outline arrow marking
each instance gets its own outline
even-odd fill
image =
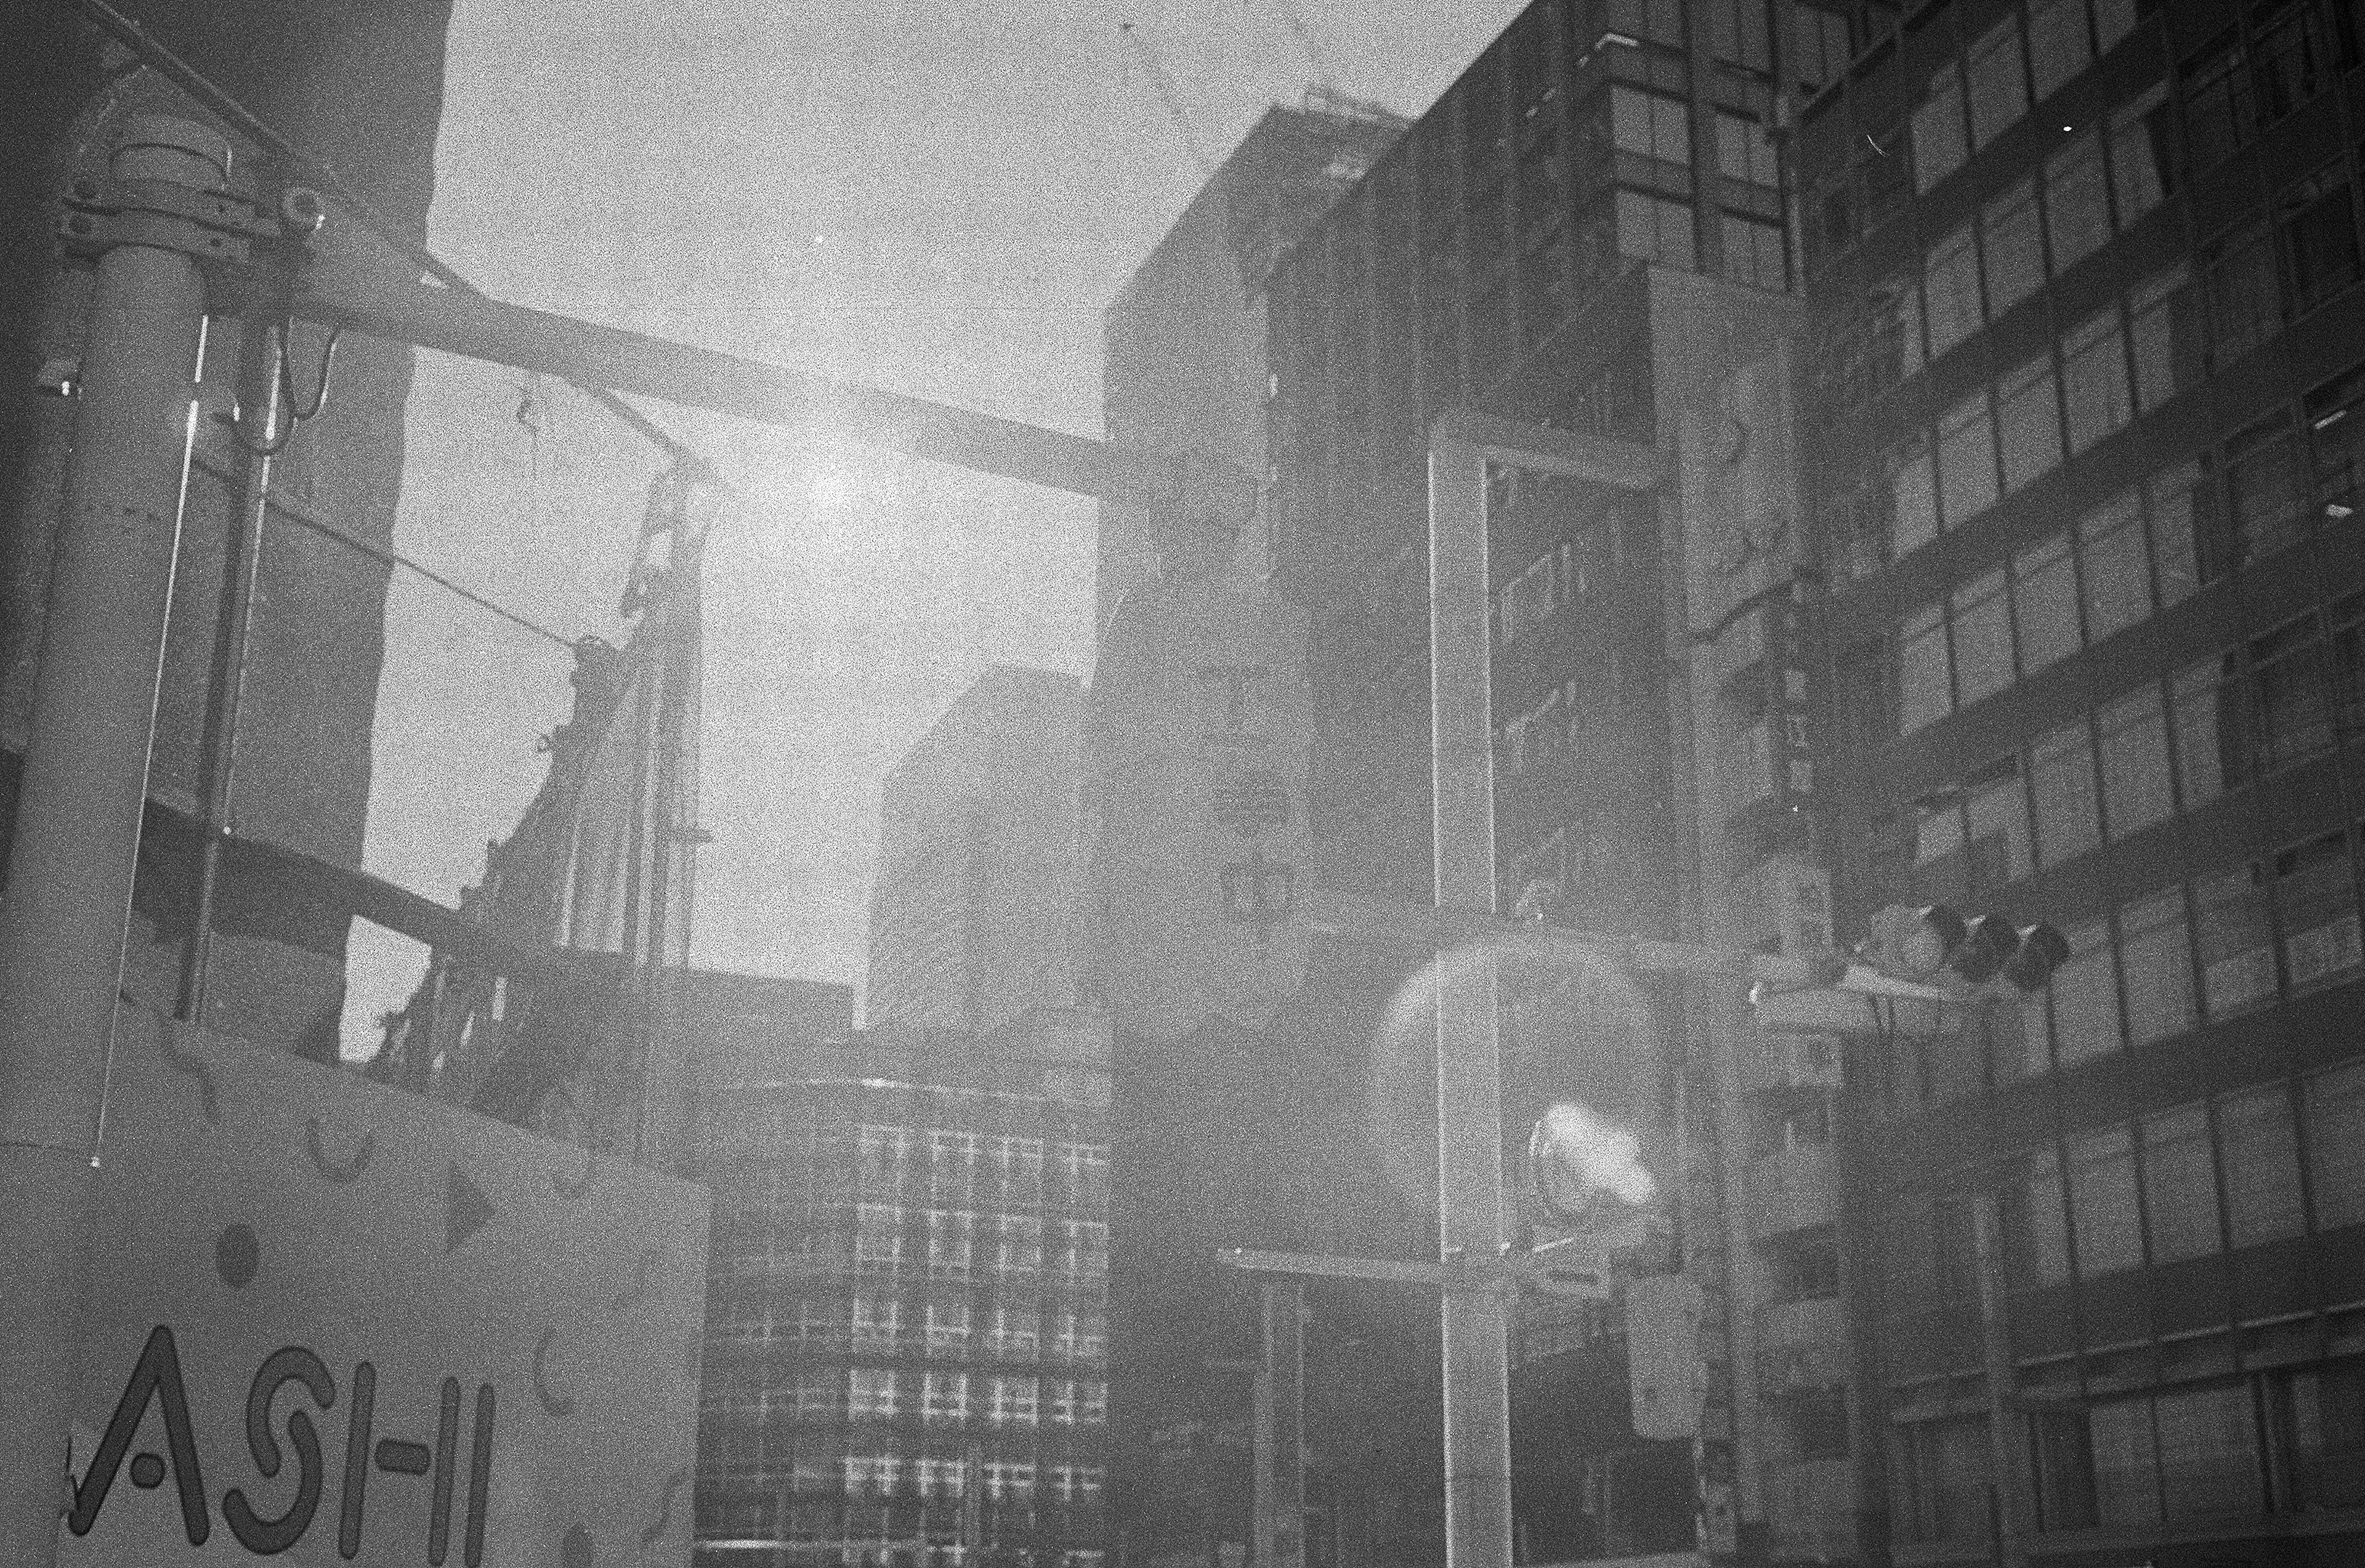
[[[491,1201],[454,1163],[449,1167],[447,1182],[447,1255],[467,1242],[490,1220],[495,1211]]]

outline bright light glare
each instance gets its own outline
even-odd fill
[[[1601,1119],[1579,1103],[1562,1102],[1549,1107],[1538,1126],[1534,1148],[1541,1163],[1552,1168],[1550,1174],[1539,1173],[1546,1181],[1556,1177],[1573,1186],[1605,1192],[1626,1205],[1638,1207],[1650,1202],[1656,1193],[1655,1181],[1639,1161],[1639,1143],[1632,1134]]]
[[[816,510],[836,510],[848,506],[857,498],[860,487],[855,475],[846,469],[831,465],[814,469],[809,482],[809,493],[812,504]]]

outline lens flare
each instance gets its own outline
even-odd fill
[[[1572,1216],[1595,1201],[1593,1194],[1602,1193],[1631,1208],[1649,1204],[1656,1193],[1656,1182],[1639,1161],[1639,1142],[1632,1133],[1601,1118],[1575,1102],[1560,1102],[1549,1106],[1536,1126],[1530,1147],[1540,1189],[1554,1209]]]

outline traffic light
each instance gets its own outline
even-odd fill
[[[1925,983],[1947,972],[1967,985],[1981,985],[2000,977],[2025,993],[2041,990],[2070,952],[2066,939],[2056,928],[2042,923],[2022,926],[2006,915],[1990,913],[1967,918],[1946,905],[1911,906],[1891,904],[1875,913],[1856,956],[1875,970],[1892,979]]]

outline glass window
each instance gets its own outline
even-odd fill
[[[2232,364],[2279,332],[2282,318],[2274,251],[2264,224],[2251,222],[2216,239],[2200,251],[2211,323],[2214,363],[2221,366]]]
[[[2206,170],[2231,154],[2254,131],[2257,123],[2251,83],[2238,34],[2231,27],[2210,50],[2186,63],[2181,73],[2190,149],[2196,170]]]
[[[1939,485],[1942,525],[1958,529],[1973,517],[1993,506],[1999,496],[1993,427],[1985,388],[1980,388],[1943,415],[1939,429]]]
[[[1789,63],[1801,88],[1810,91],[1840,79],[1850,59],[1850,37],[1846,17],[1803,3],[1794,6]]]
[[[2062,273],[2108,241],[2111,232],[2108,194],[2100,142],[2091,131],[2078,136],[2047,159],[2044,170],[2046,218],[2050,239],[2052,271]]]
[[[2206,346],[2188,275],[2180,266],[2147,280],[2129,296],[2130,331],[2136,409],[2144,413],[2155,409],[2182,388],[2193,385],[2206,373]]]
[[[1998,386],[1998,428],[2004,490],[2014,491],[2059,465],[2063,454],[2059,402],[2052,357],[2046,353],[2007,375]]]
[[[2325,1232],[2365,1222],[2365,1064],[2354,1064],[2308,1079],[2304,1083],[2308,1163],[2317,1230]]]
[[[2279,415],[2251,426],[2227,441],[2225,452],[2225,498],[2227,519],[2240,559],[2256,560],[2297,543],[2303,532],[2306,498],[2303,455],[2289,420]]]
[[[1900,724],[1901,733],[1910,734],[1951,711],[1952,702],[1944,619],[1940,607],[1931,606],[1908,618],[1900,632]]]
[[[2012,563],[2014,611],[2017,622],[2020,666],[2023,676],[2035,674],[2078,648],[2079,642],[2078,591],[2068,536],[2055,535],[2017,554]]]
[[[2011,628],[2002,571],[1999,568],[1981,575],[1950,595],[1956,705],[1967,706],[2005,688],[2012,679]]]
[[[2284,274],[2294,315],[2306,313],[2358,281],[2360,267],[2351,190],[2344,164],[2335,162],[2283,192],[2276,221],[2282,251]]]
[[[2136,19],[2138,0],[2093,0],[2093,15],[2097,36],[2098,52],[2106,53],[2133,30]]]
[[[1869,338],[1871,380],[1875,389],[1887,387],[1918,372],[1923,362],[1921,303],[1918,279],[1891,277],[1871,290],[1872,319]]]
[[[1620,253],[1686,270],[1698,269],[1692,210],[1689,205],[1620,188],[1615,197]]]
[[[2274,894],[2286,980],[2295,989],[2349,975],[2365,960],[2360,946],[2355,881],[2346,834],[2333,833],[2276,857]]]
[[[1720,172],[1727,178],[1769,188],[1778,187],[1779,182],[1775,150],[1757,119],[1718,109],[1714,116]]]
[[[2169,1038],[2192,1027],[2195,1009],[2189,929],[2182,889],[2176,888],[2124,906],[2120,913],[2120,955],[2125,990],[2126,1022],[2131,1043],[2139,1046]]]
[[[2096,1522],[2105,1527],[2143,1525],[2157,1521],[2160,1515],[2157,1444],[2152,1421],[2151,1401],[2147,1396],[2097,1404],[2089,1411]]]
[[[2256,89],[2257,124],[2262,128],[2290,114],[2322,89],[2329,76],[2332,61],[2312,7],[2303,0],[2291,0],[2276,8],[2260,7],[2253,17],[2252,70]]]
[[[2165,708],[2159,686],[2148,683],[2099,709],[2099,756],[2103,786],[2104,811],[2111,836],[2122,837],[2164,819],[2174,811]]]
[[[2231,656],[2218,655],[2196,662],[2177,673],[2171,684],[2170,696],[2180,797],[2184,810],[2191,811],[2223,793],[2234,736],[2229,730],[2229,718],[2221,694]]]
[[[1613,142],[1620,151],[1688,167],[1691,162],[1690,125],[1687,105],[1683,101],[1614,84],[1610,92]]]
[[[2150,1260],[2155,1264],[2213,1254],[2221,1249],[2218,1200],[2204,1106],[2196,1103],[2144,1117],[2138,1125],[2142,1142],[2144,1204]]]
[[[2315,756],[2334,743],[2327,653],[2312,613],[2251,641],[2250,650],[2253,673],[2250,688],[2253,723],[2252,752],[2255,766],[2264,772]]]
[[[2092,58],[2087,26],[2085,0],[2033,0],[2030,6],[2029,39],[2036,100],[2040,103],[2082,71]]]
[[[2078,1265],[2081,1278],[2090,1279],[2135,1267],[2142,1261],[2142,1241],[2132,1139],[2124,1127],[2106,1127],[2072,1137],[2066,1143],[2066,1160]]]
[[[2033,868],[2026,797],[2016,759],[2009,759],[1971,785],[1966,805],[1969,884],[1974,898],[2028,876]]]
[[[1770,40],[1765,8],[1761,0],[1710,0],[1706,6],[1695,7],[1709,33],[1710,46],[1717,59],[1759,71],[1770,70]]]
[[[2090,644],[2101,642],[2149,615],[2151,609],[2148,565],[2135,494],[2128,491],[2112,498],[2079,521],[2078,545],[2087,638]]]
[[[2247,1383],[2160,1393],[2156,1401],[2161,1481],[2168,1516],[2172,1518],[2244,1517],[2262,1512],[2266,1504],[2256,1441],[2256,1423],[2252,1395]]]
[[[849,1412],[857,1417],[891,1417],[899,1413],[899,1384],[895,1372],[882,1369],[855,1368],[849,1372]]]
[[[2200,481],[2197,467],[2189,462],[2157,474],[2146,483],[2148,517],[2158,601],[2164,607],[2179,603],[2197,590],[2199,580],[2194,547],[2195,493]]]
[[[2041,286],[2045,277],[2044,250],[2034,180],[2023,180],[1988,204],[1982,216],[1986,308],[1990,319],[1998,319]]]
[[[2023,1290],[2064,1282],[2068,1277],[2068,1230],[2064,1187],[2057,1153],[2049,1148],[2023,1156],[2020,1174],[2007,1193],[2008,1234],[2014,1284]]]
[[[1925,317],[1932,359],[1939,357],[1980,328],[1982,321],[1978,259],[1971,229],[1967,224],[1942,239],[1931,249],[1924,264]]]
[[[1967,57],[1972,146],[1981,149],[2017,120],[2028,106],[2028,86],[2023,61],[2018,15],[2009,15],[1970,47]]]
[[[2351,1359],[2289,1374],[2288,1393],[2292,1431],[2292,1477],[2297,1506],[2314,1510],[2365,1505],[2365,1379],[2359,1360]]]
[[[2173,113],[2165,83],[2158,83],[2113,113],[2110,123],[2110,155],[2118,223],[2129,227],[2177,187]]]
[[[2231,1246],[2242,1248],[2298,1234],[2303,1227],[2297,1140],[2290,1097],[2284,1086],[2279,1083],[2221,1099],[2217,1106],[2218,1142]]]
[[[2119,1002],[2108,922],[2095,920],[2064,933],[2072,953],[2055,971],[2051,980],[2052,1023],[2057,1065],[2063,1069],[2118,1049],[2121,1043]]]
[[[1723,274],[1733,282],[1778,293],[1788,286],[1785,235],[1782,226],[1729,213],[1720,214]]]
[[[1926,194],[1964,162],[1968,153],[1961,86],[1955,64],[1951,61],[1931,78],[1922,102],[1914,110],[1911,121],[1916,192]]]
[[[2070,451],[2079,453],[2126,424],[2134,415],[2124,342],[2118,310],[2113,306],[2072,330],[2064,343],[2063,387]]]
[[[1919,437],[1907,446],[1891,453],[1887,459],[1892,522],[1890,544],[1893,558],[1900,559],[1934,538],[1939,531],[1933,465],[1927,437]]]
[[[2224,1016],[2272,995],[2275,988],[2275,968],[2265,890],[2257,868],[2247,866],[2202,881],[2195,885],[2196,933],[2205,1004],[2212,1016]]]
[[[2035,812],[2035,834],[2041,863],[2055,867],[2094,847],[2101,838],[2091,739],[2084,719],[2039,739],[2033,748],[2032,786]]]

